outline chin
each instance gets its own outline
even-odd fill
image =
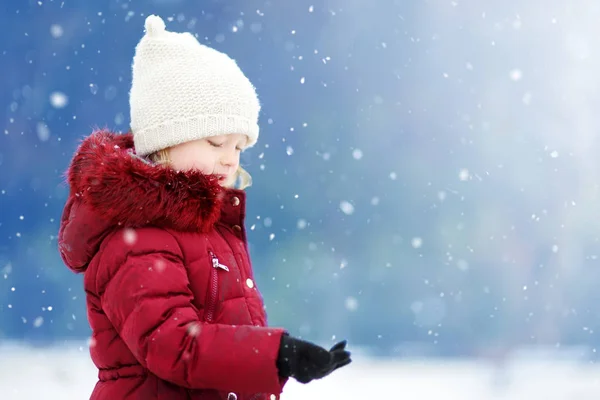
[[[220,179],[219,182],[220,185],[225,188],[233,188],[234,186],[235,180],[231,178],[227,178],[225,179]]]

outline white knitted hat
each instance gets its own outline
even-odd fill
[[[248,135],[248,147],[255,144],[259,135],[258,119],[260,107],[255,88],[233,60],[225,54],[199,43],[192,34],[165,31],[165,22],[158,16],[152,15],[145,20],[146,33],[137,46],[132,66],[133,75],[130,96],[131,127],[136,153],[142,156],[185,142],[217,135],[238,133]]]

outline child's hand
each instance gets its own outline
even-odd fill
[[[350,352],[345,350],[346,340],[342,341],[333,346],[329,351],[312,343],[295,338],[286,334],[282,336],[277,363],[280,375],[284,377],[292,377],[301,383],[307,383],[315,379],[319,379],[325,377],[338,368],[342,367],[351,363]]]

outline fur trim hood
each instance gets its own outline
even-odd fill
[[[77,272],[84,271],[105,236],[117,227],[127,227],[134,228],[148,225],[188,232],[207,232],[219,220],[224,196],[227,189],[221,187],[216,177],[196,172],[177,172],[168,167],[153,164],[135,154],[132,133],[118,134],[104,130],[95,132],[81,142],[65,175],[71,190],[63,212],[58,239],[62,258],[69,267]]]

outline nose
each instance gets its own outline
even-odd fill
[[[234,148],[234,150],[225,150],[221,157],[221,163],[223,166],[230,167],[234,167],[237,165],[239,157],[237,153]]]

